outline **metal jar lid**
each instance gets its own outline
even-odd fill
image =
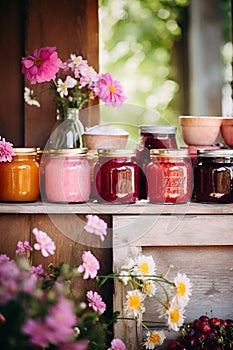
[[[175,134],[176,132],[176,128],[175,126],[171,126],[155,125],[140,125],[139,128],[141,133],[161,134]]]
[[[13,148],[14,153],[16,156],[25,155],[36,155],[37,153],[37,148],[32,148],[32,147],[30,148],[26,147],[23,147],[19,148]]]
[[[233,158],[233,149],[218,149],[216,150],[198,150],[197,153],[198,157],[205,158]]]
[[[50,149],[49,151],[49,155],[54,156],[83,156],[87,154],[88,150],[87,148],[71,148],[69,149]]]
[[[183,158],[184,157],[188,157],[189,155],[188,150],[182,149],[152,149],[151,148],[150,153],[151,156],[162,157],[166,158],[167,157],[179,157]]]
[[[98,156],[101,157],[122,157],[135,156],[135,151],[131,149],[119,148],[115,148],[113,149],[98,149]]]

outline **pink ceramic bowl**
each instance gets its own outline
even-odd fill
[[[222,118],[221,131],[222,137],[226,145],[231,146],[229,147],[233,146],[233,117],[224,117]]]
[[[215,144],[221,127],[222,117],[208,116],[180,116],[179,120],[181,128],[182,136],[185,143],[190,146],[192,145],[199,146],[207,146]]]

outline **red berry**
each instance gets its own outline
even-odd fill
[[[208,322],[209,321],[209,317],[207,316],[202,316],[198,319],[203,322]]]
[[[211,325],[210,327],[209,323],[205,322],[202,322],[199,327],[200,332],[203,334],[208,334],[211,330]]]
[[[180,342],[174,340],[170,342],[169,346],[169,350],[175,350],[173,349],[177,346],[180,346]]]
[[[220,319],[220,323],[221,325],[226,326],[227,325],[227,321],[222,319]]]
[[[215,326],[219,326],[220,324],[221,323],[219,318],[214,317],[209,320],[209,321],[211,325]]]
[[[200,327],[198,326],[202,323],[201,322],[199,319],[195,319],[193,325],[194,323],[194,328],[196,328],[196,329]]]

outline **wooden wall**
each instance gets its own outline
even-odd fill
[[[0,58],[2,83],[0,85],[0,135],[10,141],[16,146],[30,146],[43,147],[47,140],[56,118],[56,111],[52,96],[47,93],[43,94],[41,101],[41,108],[24,105],[23,97],[24,85],[24,78],[21,72],[21,57],[30,54],[37,48],[45,46],[56,46],[59,56],[62,60],[66,60],[73,53],[79,54],[83,55],[94,68],[98,70],[98,0],[9,0],[0,2],[1,25],[0,38],[0,45],[1,53]],[[89,120],[84,120],[84,124],[93,124],[92,116],[88,116]],[[42,85],[38,84],[34,90],[41,89]]]

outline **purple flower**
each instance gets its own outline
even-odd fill
[[[95,278],[100,267],[99,262],[95,257],[90,251],[85,251],[82,256],[83,264],[78,267],[78,272],[82,273],[83,271],[84,273],[84,274],[83,278],[86,279],[91,278]]]
[[[23,241],[25,242],[19,241],[18,241],[17,245],[18,249],[16,250],[16,254],[19,255],[24,255],[28,252],[26,251],[32,251],[33,249],[30,245],[28,241]]]
[[[84,227],[84,229],[88,232],[96,235],[100,237],[101,241],[104,241],[105,237],[107,234],[107,225],[105,221],[101,219],[96,215],[87,215],[86,217],[88,220],[87,224]]]
[[[36,49],[33,54],[22,58],[22,72],[30,82],[31,84],[40,83],[54,79],[62,64],[62,61],[58,57],[58,55],[56,51],[56,47],[43,47],[45,48]]]
[[[43,275],[45,274],[45,272],[43,268],[42,264],[39,264],[39,265],[35,267],[33,265],[32,268],[32,273],[38,277],[36,278],[38,278]]]
[[[14,157],[14,152],[12,147],[13,145],[12,143],[8,142],[5,141],[5,139],[4,137],[1,141],[0,139],[0,162],[7,162],[5,161],[11,162],[12,160],[13,155]]]
[[[0,264],[6,262],[10,260],[10,258],[5,254],[1,254],[0,257]]]
[[[96,84],[95,88],[95,92],[96,96],[100,98],[107,105],[119,106],[126,100],[126,96],[124,95],[122,87],[119,81],[113,79],[110,73],[108,73],[100,75],[98,82]]]
[[[110,350],[126,350],[126,346],[122,340],[117,338],[116,338],[112,340],[111,344],[111,348],[107,349]]]
[[[89,304],[89,307],[92,307],[94,311],[99,312],[102,314],[106,309],[106,305],[103,301],[100,295],[96,292],[94,292],[90,290],[90,291],[87,292],[87,296]]]
[[[37,250],[41,250],[41,252],[44,257],[48,257],[49,255],[53,255],[56,248],[54,243],[51,239],[45,232],[41,231],[36,228],[34,228],[33,231],[32,231],[35,236],[37,243],[34,244],[34,248]]]
[[[59,347],[59,350],[85,350],[89,347],[88,346],[89,341],[85,339],[78,341],[74,343],[71,343],[65,344]]]

